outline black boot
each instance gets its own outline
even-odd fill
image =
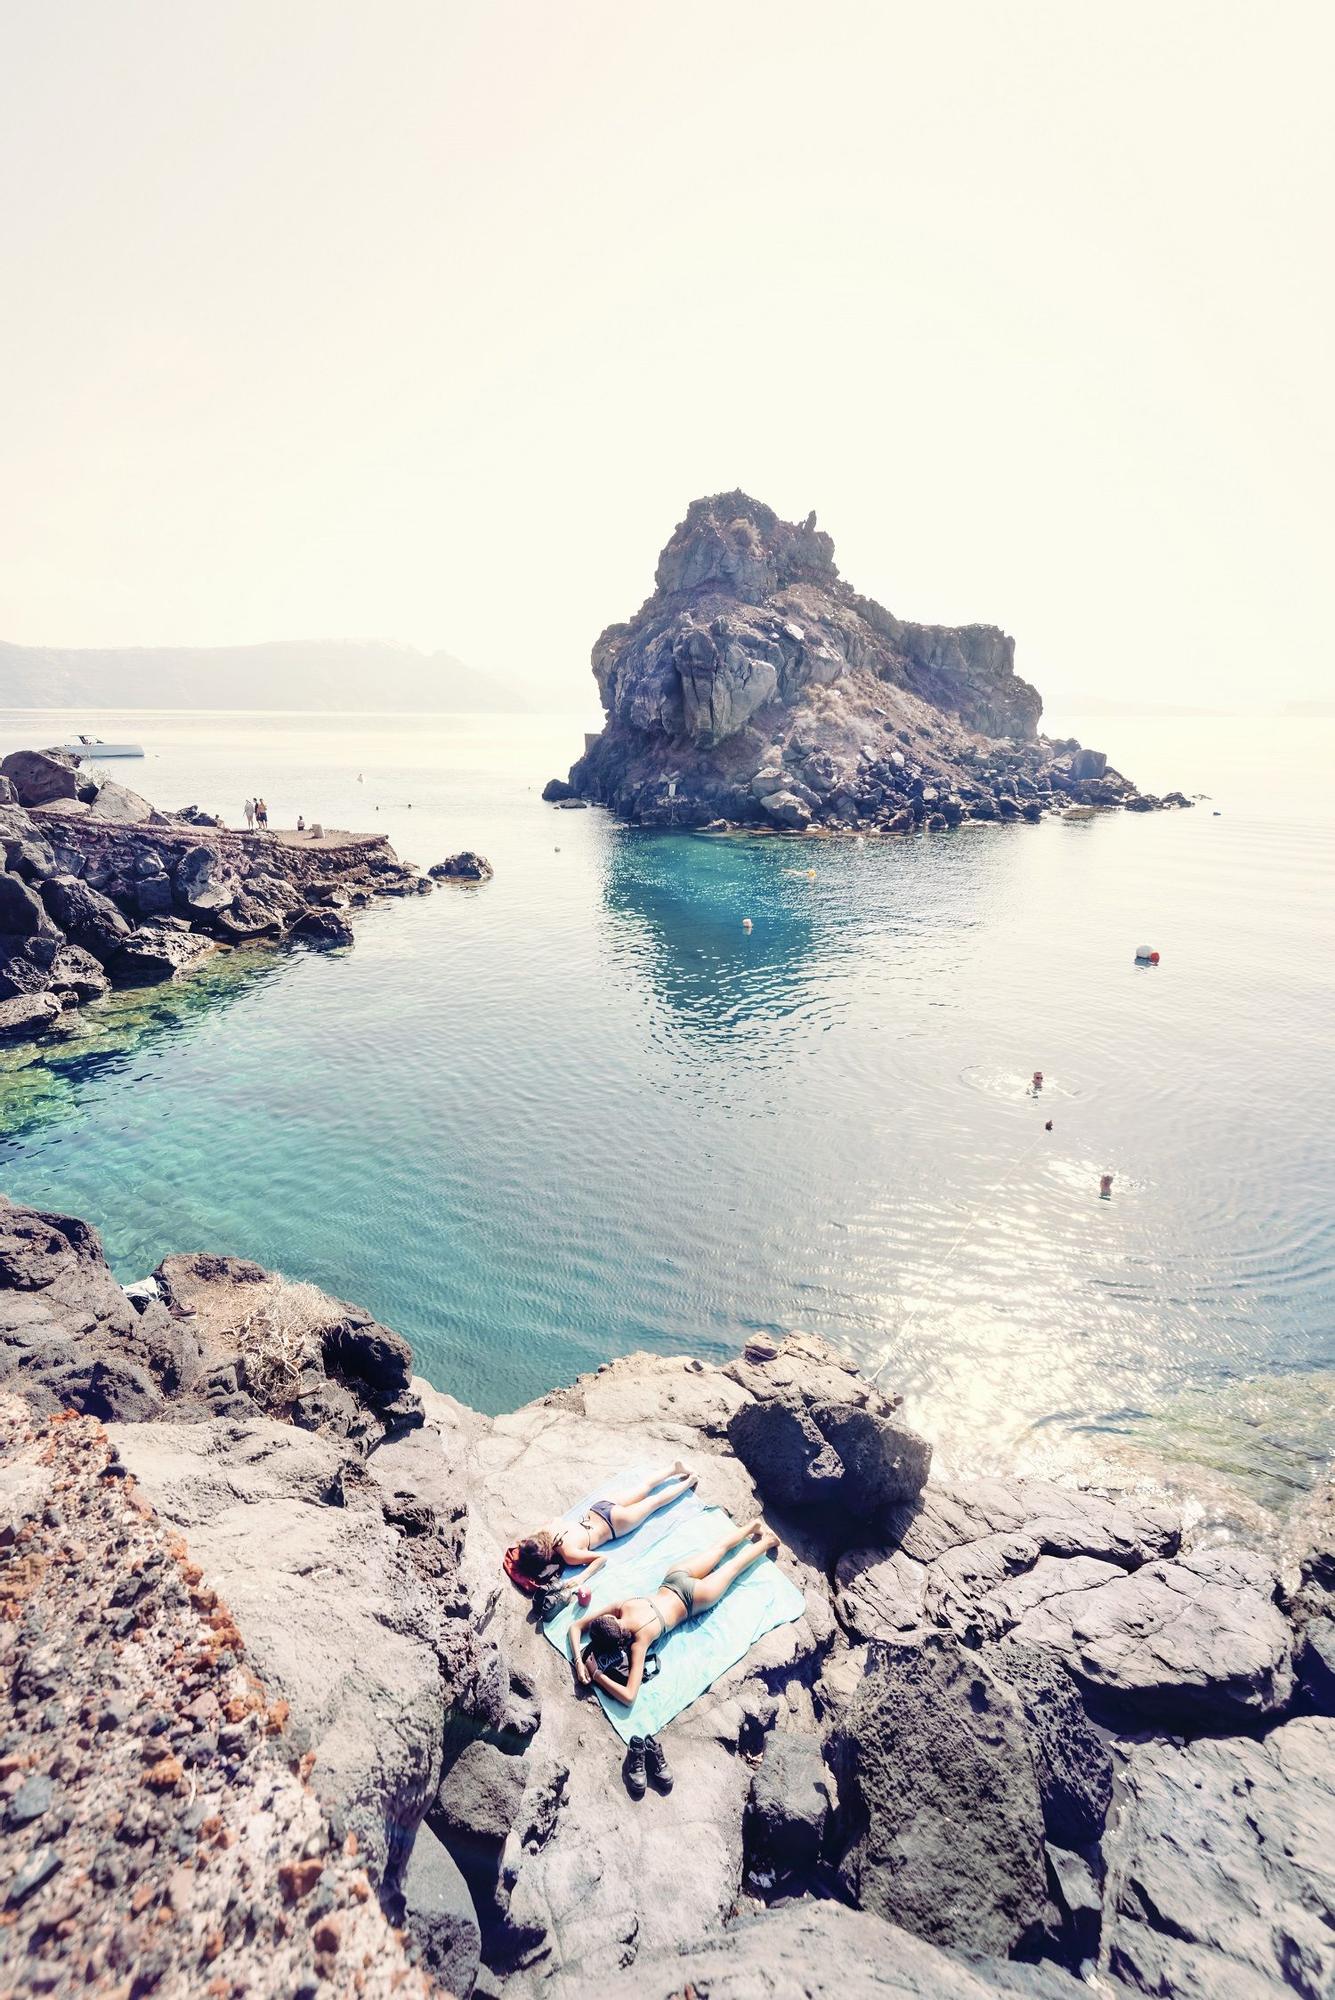
[[[644,1796],[646,1788],[646,1739],[634,1735],[629,1742],[623,1769],[623,1775],[627,1790],[631,1797],[638,1800]]]
[[[664,1752],[656,1737],[651,1735],[645,1740],[644,1755],[650,1780],[664,1794],[669,1793],[673,1785],[673,1777]]]

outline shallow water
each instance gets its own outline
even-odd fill
[[[126,1279],[174,1249],[206,1247],[249,1255],[362,1302],[413,1340],[423,1372],[465,1401],[497,1411],[633,1347],[725,1355],[752,1329],[817,1328],[904,1392],[947,1465],[1065,1467],[1185,1480],[1214,1508],[1281,1505],[1329,1453],[1335,1382],[1331,877],[1330,722],[1060,720],[1153,785],[1215,794],[1192,812],[986,829],[864,846],[642,833],[539,803],[541,783],[577,751],[586,718],[0,716],[0,741],[42,743],[75,726],[142,739],[154,754],[116,773],[169,806],[195,801],[236,817],[248,789],[266,793],[273,818],[379,828],[422,865],[467,844],[490,855],[497,879],[369,912],[352,953],[253,952],[218,958],[194,981],[95,1009],[67,1044],[0,1056],[0,1176],[12,1195],[88,1215]],[[1152,971],[1132,963],[1141,941],[1163,952]]]

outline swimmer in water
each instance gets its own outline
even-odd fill
[[[1101,1176],[1100,1185],[1100,1198],[1107,1200],[1111,1199],[1114,1175],[1110,1173],[1105,1173]]]
[[[1032,1076],[1031,1083],[1031,1089],[1034,1095],[1041,1093],[1044,1082],[1044,1076],[1042,1070],[1035,1070]]]

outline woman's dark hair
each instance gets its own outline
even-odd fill
[[[602,1654],[614,1654],[626,1643],[620,1621],[610,1613],[605,1612],[596,1618],[587,1629],[592,1648],[596,1656]]]
[[[542,1578],[543,1572],[560,1560],[557,1540],[549,1531],[543,1530],[521,1539],[517,1545],[518,1555],[517,1565],[523,1574],[536,1581]]]

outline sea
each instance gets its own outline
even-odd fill
[[[1193,810],[1002,826],[855,844],[625,829],[600,810],[555,811],[539,793],[579,752],[596,716],[0,712],[0,748],[89,734],[141,741],[145,760],[107,768],[161,805],[197,804],[239,824],[244,797],[259,791],[276,826],[306,821],[381,832],[420,866],[472,847],[494,864],[491,882],[383,904],[358,919],[353,950],[257,949],[220,953],[189,979],[90,1008],[61,1040],[0,1053],[0,1186],[14,1198],[88,1217],[125,1282],[176,1250],[230,1251],[357,1301],[412,1340],[421,1373],[464,1402],[499,1413],[635,1349],[725,1359],[753,1332],[818,1331],[905,1402],[947,1472],[1035,1471],[1174,1490],[1213,1522],[1274,1521],[1325,1470],[1335,1438],[1335,938],[1332,934],[1335,721],[1318,717],[1055,717],[1047,726],[1101,746],[1145,788],[1201,794]]]

